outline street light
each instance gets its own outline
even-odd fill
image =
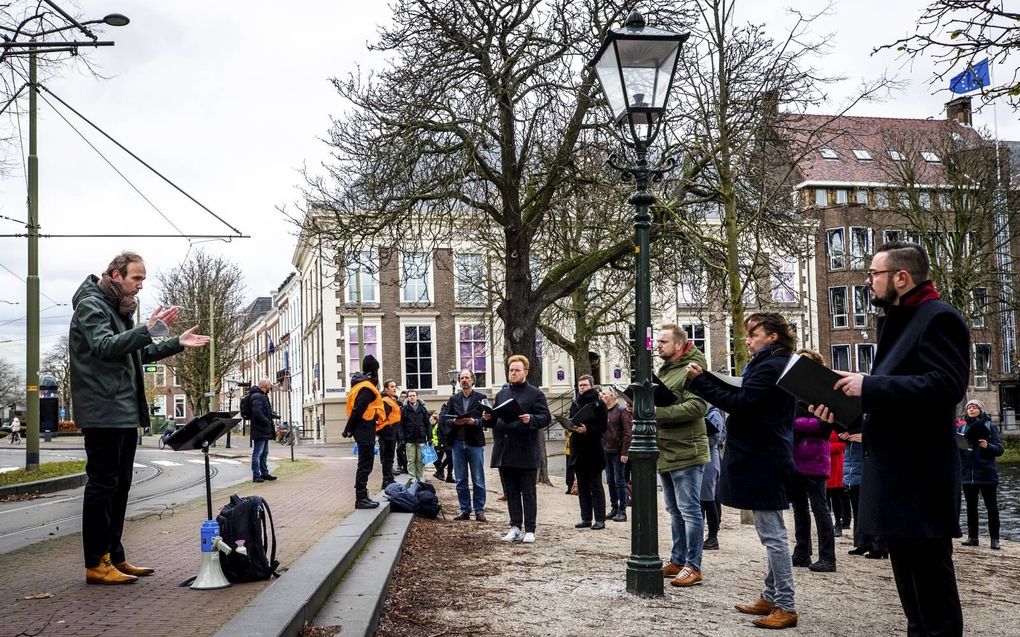
[[[451,385],[451,394],[456,394],[458,381],[459,377],[459,370],[455,367],[448,370],[448,378]]]
[[[4,36],[4,41],[0,43],[3,53],[0,58],[25,54],[26,49],[29,60],[29,150],[27,174],[28,186],[28,218],[26,226],[27,244],[26,311],[26,470],[37,470],[40,462],[39,445],[39,424],[40,418],[39,395],[40,285],[38,264],[39,214],[37,134],[37,98],[39,87],[37,79],[37,58],[39,54],[68,53],[76,56],[80,47],[113,46],[113,41],[100,41],[87,25],[100,23],[116,27],[127,25],[131,21],[121,14],[112,13],[101,19],[80,22],[64,11],[52,0],[43,0],[47,5],[63,18],[66,24],[53,28],[30,31],[26,27],[32,20],[41,25],[52,24],[50,17],[41,12],[27,18],[15,29],[4,27],[8,32],[14,32],[14,38],[24,36],[28,40],[19,40]],[[75,29],[89,39],[85,41],[65,40],[37,41],[42,37],[65,31]]]
[[[689,33],[676,33],[647,26],[642,15],[636,9],[628,16],[624,27],[610,31],[595,57],[587,66],[594,67],[604,91],[615,122],[620,127],[625,143],[635,151],[636,164],[626,167],[618,165],[614,155],[609,162],[626,180],[633,179],[637,188],[627,201],[634,206],[636,287],[635,291],[636,379],[632,379],[634,394],[633,436],[630,451],[633,489],[631,555],[627,563],[627,591],[635,595],[663,596],[662,563],[658,554],[656,476],[657,449],[651,374],[651,352],[653,340],[651,323],[649,253],[651,220],[650,207],[657,200],[648,190],[649,180],[659,180],[671,162],[660,168],[648,168],[647,152],[658,133],[671,87],[681,46],[689,38]]]

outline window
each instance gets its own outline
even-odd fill
[[[921,154],[924,160],[929,163],[940,163],[940,158],[936,153],[929,151],[922,151]]]
[[[186,418],[186,408],[185,404],[186,400],[186,396],[178,394],[179,395],[174,395],[174,419]]]
[[[827,159],[838,159],[838,154],[833,149],[829,148],[823,148],[819,151],[822,158]]]
[[[459,356],[458,360],[460,369],[468,369],[474,372],[476,386],[485,388],[487,380],[487,361],[486,332],[483,324],[464,324],[459,326]]]
[[[404,325],[404,355],[405,389],[433,389],[432,340],[432,325]]]
[[[844,228],[827,229],[827,238],[826,249],[829,260],[829,268],[833,270],[843,269],[845,266],[845,255],[844,232]]]
[[[833,345],[831,349],[832,369],[842,371],[850,371],[850,345]]]
[[[919,204],[923,209],[930,210],[932,206],[931,194],[927,192],[922,192],[918,194],[918,200]]]
[[[707,283],[704,271],[700,270],[693,270],[683,273],[683,278],[678,282],[677,295],[677,299],[678,303],[688,305],[703,305],[707,304]]]
[[[904,155],[900,151],[896,150],[888,150],[888,156],[894,161],[904,161]]]
[[[346,303],[351,304],[357,304],[357,282],[360,278],[362,303],[379,303],[377,274],[378,262],[374,251],[362,251],[347,267],[347,284]]]
[[[939,206],[942,210],[950,210],[950,198],[948,193],[943,192],[938,194],[938,198]]]
[[[986,321],[985,317],[987,310],[988,298],[987,289],[982,287],[972,289],[972,310],[971,325],[976,328],[982,328],[986,326]]]
[[[431,259],[429,254],[424,252],[411,252],[401,254],[401,279],[402,283],[401,290],[402,294],[401,301],[407,303],[431,303],[431,296],[429,283],[431,278]]]
[[[155,410],[153,415],[166,416],[167,414],[166,408],[167,404],[167,397],[164,395],[158,395],[153,398],[153,402],[152,404]]]
[[[796,260],[791,257],[781,257],[776,264],[772,279],[772,298],[774,302],[781,303],[795,303],[797,299],[796,285],[797,265]]]
[[[836,204],[848,204],[848,196],[849,192],[845,189],[836,189],[835,193],[836,197]]]
[[[883,234],[883,242],[886,243],[900,241],[902,236],[902,232],[898,230],[885,230]]]
[[[689,341],[703,353],[707,354],[707,350],[706,329],[704,324],[684,323],[680,327],[686,331]]]
[[[908,192],[904,191],[900,191],[898,194],[898,202],[900,208],[911,208],[910,200]]]
[[[870,307],[870,290],[869,286],[863,285],[858,286],[853,286],[853,302],[854,308],[853,325],[855,328],[867,326],[867,314]]]
[[[478,307],[485,305],[485,294],[484,283],[486,279],[483,269],[483,260],[481,254],[473,253],[456,253],[455,258],[455,283],[456,301],[458,305]]]
[[[988,374],[990,369],[991,355],[991,345],[986,343],[977,343],[974,347],[974,360],[973,364],[974,372],[974,388],[988,388]]]
[[[865,343],[856,345],[857,372],[866,374],[870,374],[874,362],[875,352],[875,345]]]
[[[853,153],[859,161],[872,161],[873,158],[869,151],[862,149],[853,149]]]
[[[816,188],[815,191],[815,206],[828,206],[828,193],[826,189],[822,188]]]
[[[161,388],[166,386],[166,367],[163,365],[154,365],[156,371],[152,372],[153,386]]]
[[[829,308],[832,319],[832,324],[833,328],[844,328],[848,327],[847,288],[844,286],[829,288]]]
[[[873,252],[873,229],[865,227],[851,227],[851,241],[850,252],[851,254],[850,267],[856,269],[864,269],[867,259]]]
[[[855,190],[855,203],[861,205],[868,205],[868,190]]]
[[[881,209],[885,209],[889,207],[889,201],[888,192],[884,191],[876,191],[876,207]]]
[[[378,360],[381,359],[378,347],[379,339],[379,327],[376,325],[364,325],[365,346],[363,354],[358,338],[358,328],[356,324],[349,326],[348,333],[348,372],[352,373],[357,370],[361,369],[363,359],[365,355],[371,355]]]

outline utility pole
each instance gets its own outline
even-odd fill
[[[29,50],[29,134],[28,185],[27,262],[26,295],[27,320],[26,331],[27,342],[26,355],[26,470],[33,471],[38,469],[40,461],[39,444],[40,422],[39,384],[40,344],[40,285],[38,265],[38,243],[39,235],[38,214],[39,210],[38,187],[37,120],[37,52],[34,47]]]

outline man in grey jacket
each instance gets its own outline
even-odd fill
[[[87,584],[127,584],[135,582],[138,576],[151,574],[154,569],[135,566],[127,562],[121,538],[127,501],[133,473],[137,428],[149,426],[148,408],[144,393],[142,365],[179,353],[186,347],[201,347],[209,343],[209,337],[195,334],[196,326],[173,338],[155,344],[149,330],[173,324],[178,317],[178,308],[157,308],[143,325],[135,326],[132,319],[137,306],[136,297],[147,275],[141,256],[126,251],[113,259],[101,278],[89,275],[73,296],[74,312],[69,331],[69,348],[71,387],[77,426],[83,430],[88,476],[83,499],[82,535]]]

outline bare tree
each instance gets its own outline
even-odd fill
[[[0,406],[24,404],[25,396],[25,391],[22,378],[12,363],[4,358],[0,358]]]
[[[199,325],[199,333],[213,335],[215,343],[214,387],[222,387],[224,375],[239,363],[242,353],[242,337],[251,322],[251,316],[244,312],[244,277],[239,267],[222,257],[199,250],[192,252],[188,259],[169,272],[160,272],[157,277],[161,303],[166,306],[175,305],[181,307],[181,317],[174,329],[179,333],[195,325]],[[166,362],[173,369],[176,381],[185,391],[193,411],[202,412],[210,408],[210,399],[204,396],[210,386],[210,353],[207,348],[186,350]]]
[[[58,383],[60,398],[60,404],[67,408],[67,418],[73,421],[73,406],[71,400],[70,369],[70,362],[68,344],[68,336],[60,336],[57,342],[46,354],[40,363],[40,369],[50,373],[54,376]]]
[[[946,78],[963,70],[964,66],[973,64],[985,57],[1005,71],[1005,76],[982,89],[982,98],[986,103],[1005,96],[1014,109],[1020,108],[1020,69],[1014,68],[1010,73],[1006,64],[1011,55],[1020,52],[1020,15],[1014,3],[1012,10],[1005,8],[1007,3],[999,1],[949,0],[934,0],[924,9],[912,35],[880,47],[875,50],[892,49],[902,52],[911,58],[930,55],[936,66],[930,84],[944,83]]]

